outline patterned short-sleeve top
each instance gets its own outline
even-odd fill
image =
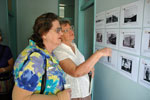
[[[45,72],[44,67],[45,69],[45,65],[47,69],[47,75],[46,86],[44,92],[44,94],[48,95],[53,94],[57,94],[57,92],[62,91],[64,87],[63,87],[65,83],[64,72],[59,65],[59,63],[57,59],[56,59],[54,54],[49,54],[47,50],[46,49],[42,49],[37,46],[31,39],[29,42],[29,44],[21,53],[18,57],[15,63],[14,68],[14,72],[15,84],[19,87],[26,90],[31,91],[35,93],[39,94],[41,89],[42,76]]]

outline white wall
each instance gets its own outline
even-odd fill
[[[33,25],[36,18],[42,14],[48,12],[55,12],[53,13],[58,14],[58,0],[18,0],[16,1],[17,5],[16,3],[17,9],[17,53],[19,54],[28,44],[28,39],[31,35],[33,31],[32,30]]]

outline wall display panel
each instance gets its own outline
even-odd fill
[[[95,18],[96,28],[97,29],[101,28],[105,28],[105,18],[106,20],[105,16],[105,12],[99,12],[101,13],[97,13]]]
[[[150,59],[146,59],[142,58],[140,62],[140,66],[139,79],[139,83],[147,88],[149,88],[150,90]]]
[[[141,55],[148,57],[150,57],[150,28],[144,28],[143,30],[142,43]]]
[[[142,22],[143,14],[140,13],[143,12],[144,0],[139,0],[136,2],[132,3],[122,6],[121,9],[120,27],[123,28],[131,28],[138,27],[142,27]]]
[[[95,41],[96,45],[96,46],[100,46],[104,45],[105,41],[104,43],[105,39],[105,29],[97,29],[96,32],[96,43]]]
[[[144,14],[144,27],[150,27],[150,0],[145,0]]]
[[[116,58],[112,57],[103,57],[100,59],[98,64],[96,64],[96,73],[98,73],[99,74],[95,74],[97,79],[95,80],[94,85],[93,100],[98,100],[99,98],[107,100],[119,100],[123,99],[130,100],[142,100],[140,99],[149,100],[150,98],[149,92],[150,86],[150,34],[149,36],[150,28],[150,0],[126,0],[118,2],[118,0],[111,0],[113,1],[107,0],[96,0],[96,12],[105,12],[106,21],[105,24],[105,37],[105,41],[104,45],[101,46],[105,47],[109,47],[112,48],[112,56],[114,55],[113,51],[117,51],[117,57]],[[114,36],[107,35],[107,30],[109,34],[110,33],[109,29],[117,29],[119,30],[118,39],[118,48],[115,48],[113,44],[109,44],[108,37],[112,37]],[[114,11],[112,9],[119,8],[120,6],[119,27],[112,22],[111,21],[111,15],[113,16]],[[116,59],[117,58],[117,66],[116,71],[112,63],[111,65],[112,60]],[[140,62],[141,57],[143,59],[144,63]],[[114,92],[115,90],[118,95],[114,95],[113,90]],[[117,88],[120,83],[120,88]],[[125,89],[126,93],[123,93]],[[99,93],[103,93],[100,96]],[[101,87],[102,88],[97,88],[97,87]],[[109,70],[109,68],[111,69],[113,70]],[[107,94],[108,92],[109,90],[109,94]],[[96,22],[95,25],[96,27]],[[112,23],[114,24],[113,26]],[[121,91],[120,90],[122,87]],[[121,98],[124,97],[126,98]]]
[[[106,46],[111,48],[118,49],[118,43],[119,37],[118,39],[119,35],[119,29],[106,29],[105,40],[105,42]]]
[[[110,10],[106,11],[106,28],[119,28],[120,12],[120,7],[116,7],[118,8],[114,8]]]
[[[123,75],[132,80],[136,82],[138,77],[138,72],[139,64],[138,61],[139,63],[139,58],[134,56],[129,55],[122,53],[118,53],[118,71]]]
[[[142,30],[138,29],[121,29],[120,32],[120,37],[119,46],[119,50],[124,51],[130,53],[137,54],[135,55],[140,55],[141,40],[141,34]]]

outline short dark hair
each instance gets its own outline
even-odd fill
[[[69,20],[65,19],[61,19],[60,21],[60,25],[65,25],[66,27],[67,24],[71,25],[71,22]]]
[[[38,17],[37,18],[35,21],[33,28],[33,33],[31,37],[30,36],[31,41],[32,39],[36,44],[37,45],[41,48],[44,48],[45,47],[43,43],[43,39],[41,37],[44,33],[48,32],[52,27],[52,22],[56,20],[60,21],[59,20],[59,18],[56,14],[52,13],[46,13],[44,14],[43,14]]]

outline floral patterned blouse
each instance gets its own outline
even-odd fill
[[[57,59],[56,59],[54,54],[49,54],[47,50],[45,49],[40,48],[31,40],[30,39],[29,44],[21,53],[18,57],[15,63],[14,68],[14,72],[15,84],[19,87],[26,90],[31,91],[38,94],[40,93],[41,87],[42,77],[45,72],[46,71],[44,69],[46,64],[47,72],[47,77],[45,89],[43,94],[49,95],[52,94],[57,94],[57,92],[62,91],[64,88],[65,80],[64,76],[64,72],[59,65],[59,63]]]

